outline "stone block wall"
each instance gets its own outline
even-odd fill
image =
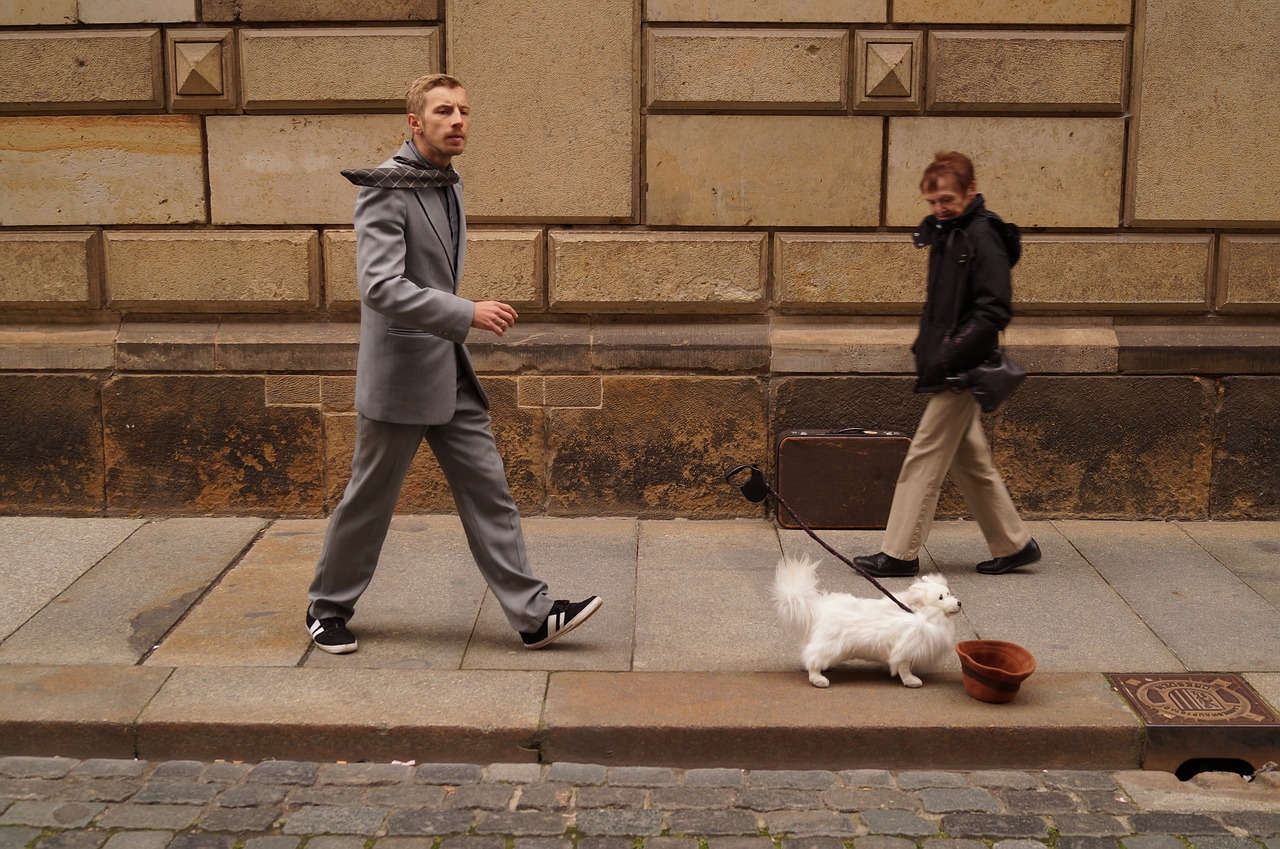
[[[461,295],[512,302],[522,321],[508,337],[469,340],[494,406],[495,429],[520,506],[531,513],[712,517],[759,515],[720,479],[733,462],[772,464],[772,441],[783,428],[861,426],[913,430],[923,401],[911,393],[910,345],[924,289],[924,259],[908,236],[924,213],[916,181],[935,150],[959,148],[973,156],[987,203],[1026,234],[1007,344],[1033,375],[1016,399],[986,422],[1003,471],[1027,516],[1262,518],[1280,517],[1280,418],[1272,414],[1280,375],[1280,202],[1266,187],[1280,115],[1267,69],[1280,61],[1280,23],[1270,1],[1075,0],[570,0],[537,6],[505,0],[28,0],[0,5],[0,512],[78,515],[165,514],[325,515],[340,496],[351,454],[357,298],[351,213],[356,191],[337,171],[380,162],[406,137],[402,92],[414,77],[443,69],[464,79],[473,109],[472,137],[459,165],[471,229]],[[452,508],[427,451],[407,482],[403,511]],[[964,504],[949,490],[943,509],[960,516]]]

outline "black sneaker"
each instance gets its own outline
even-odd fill
[[[526,649],[539,649],[572,630],[592,616],[602,605],[602,600],[595,596],[590,596],[585,601],[573,603],[566,600],[555,600],[547,618],[539,629],[533,632],[520,632]]]
[[[333,654],[343,654],[353,652],[357,649],[358,643],[353,633],[347,628],[345,619],[338,617],[330,617],[315,619],[308,613],[306,617],[306,625],[313,641],[317,647],[326,652]]]

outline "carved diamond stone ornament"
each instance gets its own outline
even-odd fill
[[[234,31],[230,29],[171,29],[166,32],[166,69],[170,79],[170,104],[173,111],[213,113],[235,111],[238,107],[238,86],[235,71],[235,50]]]
[[[912,83],[911,74],[913,53],[911,43],[872,43],[867,45],[865,86],[865,96],[870,97],[910,97],[912,93]]]
[[[923,33],[918,31],[868,31],[857,31],[855,48],[856,64],[855,108],[860,111],[918,111],[922,102],[921,76]]]
[[[202,95],[223,95],[222,52],[222,43],[194,42],[175,44],[175,87],[178,94],[183,96]]]

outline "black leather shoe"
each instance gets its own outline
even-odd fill
[[[1033,538],[1022,550],[1012,555],[996,558],[979,563],[976,568],[979,573],[991,575],[1004,574],[1020,567],[1034,563],[1041,559],[1041,552],[1036,542]]]
[[[881,552],[874,555],[855,557],[853,562],[867,573],[875,577],[915,577],[919,571],[919,557],[908,560],[901,560]]]

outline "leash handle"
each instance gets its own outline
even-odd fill
[[[759,467],[753,464],[742,464],[730,470],[725,476],[726,482],[739,488],[748,500],[757,503],[763,501],[766,495],[771,495],[775,500],[812,539],[843,563],[856,571],[899,607],[909,613],[913,613],[912,609],[905,604],[861,567],[834,549],[818,536],[794,511],[782,496],[768,483]],[[745,471],[749,472],[749,478],[742,483],[735,483],[733,479]]]

